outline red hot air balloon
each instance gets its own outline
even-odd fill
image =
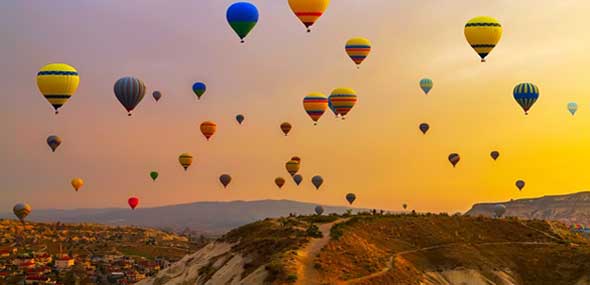
[[[139,203],[139,199],[135,197],[132,197],[128,199],[128,203],[132,210],[133,210],[137,207]]]

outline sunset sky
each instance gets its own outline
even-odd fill
[[[204,0],[4,1],[0,5],[0,62],[2,66],[0,120],[2,135],[0,142],[0,212],[10,211],[15,202],[27,202],[34,208],[126,207],[128,196],[140,197],[140,207],[215,200],[289,199],[342,206],[349,191],[358,194],[355,206],[399,210],[402,202],[419,211],[465,211],[474,203],[582,191],[590,187],[590,69],[590,36],[585,21],[590,2],[559,0],[448,1],[334,0],[309,34],[290,10],[286,0],[252,0],[261,13],[258,24],[242,45],[225,20],[225,12],[232,0]],[[78,90],[57,116],[38,90],[34,79],[39,68],[50,62],[65,62],[77,68],[81,78]],[[337,86],[355,88],[360,100],[344,122],[327,112],[316,127],[301,107],[303,96],[314,91],[328,93]],[[480,14],[495,17],[503,25],[504,36],[484,64],[463,38],[464,22]],[[130,118],[112,93],[115,80],[128,74],[144,80],[149,92]],[[371,39],[374,49],[358,71],[343,50],[346,40],[359,35]],[[512,89],[519,82],[534,82],[540,89],[540,99],[526,117],[512,97]],[[297,188],[283,166],[293,155],[301,156],[304,182]],[[199,124],[207,119],[218,123],[217,134],[208,143],[199,131]],[[183,171],[176,158],[183,152],[192,152],[196,159],[188,172]],[[205,81],[209,90],[199,102],[191,91],[194,81]],[[59,135],[65,141],[54,154],[45,143],[47,135]],[[432,78],[435,86],[426,97],[417,85],[422,76]],[[234,176],[231,185],[224,191],[217,179],[224,172]],[[73,177],[83,178],[87,184],[76,194],[69,184]],[[318,173],[326,180],[320,191],[314,189],[309,179]],[[288,137],[283,136],[278,126],[284,121],[292,122],[294,128]],[[581,106],[574,118],[569,114],[565,105],[574,100]],[[454,169],[446,157],[455,151],[463,158]],[[423,136],[417,128],[421,122],[429,122],[431,131]],[[279,191],[273,181],[279,175],[289,180]],[[513,184],[521,178],[528,183],[521,193]],[[164,97],[156,104],[150,94],[159,89]],[[241,112],[247,118],[241,127],[233,119]],[[500,151],[501,157],[495,163],[488,154],[493,150]],[[151,169],[161,172],[155,184],[149,177]]]

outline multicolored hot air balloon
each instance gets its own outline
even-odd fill
[[[225,189],[229,185],[232,180],[232,178],[231,176],[227,174],[224,174],[219,177],[219,180],[224,187]]]
[[[318,191],[324,181],[322,177],[318,175],[314,176],[313,176],[311,180],[312,183],[316,188]]]
[[[578,104],[575,102],[569,102],[567,106],[568,110],[572,115],[573,116],[577,112],[578,108]]]
[[[192,154],[188,153],[182,153],[179,157],[178,159],[180,164],[181,164],[185,171],[186,171],[193,161],[193,157]]]
[[[155,180],[156,182],[157,177],[158,179],[159,173],[156,171],[152,171],[150,172],[150,176],[154,182]]]
[[[428,131],[430,127],[429,124],[425,123],[421,123],[419,126],[420,131],[424,134],[426,134]]]
[[[137,207],[139,203],[139,199],[136,197],[131,197],[128,199],[128,203],[131,209],[133,210]]]
[[[292,128],[291,124],[287,122],[283,122],[280,126],[281,131],[283,132],[286,137]]]
[[[242,114],[238,114],[236,117],[236,121],[241,125],[245,118]]]
[[[534,104],[537,100],[539,96],[539,91],[538,87],[531,83],[521,83],[516,85],[513,91],[514,98],[524,111],[526,116],[528,115],[528,111]]]
[[[293,12],[305,26],[307,28],[307,32],[310,32],[310,28],[322,15],[328,7],[330,0],[288,0],[290,7]]]
[[[333,105],[332,106],[332,102],[328,99],[328,107],[332,112],[335,116],[335,118],[338,118],[338,115]]]
[[[47,144],[49,145],[52,150],[52,152],[56,152],[54,151],[61,145],[62,141],[63,140],[59,137],[54,135],[47,137]]]
[[[200,100],[201,96],[203,96],[207,89],[206,85],[204,83],[200,82],[197,82],[193,84],[192,89],[195,95],[197,96],[198,100]]]
[[[322,206],[318,205],[319,206],[316,206],[314,210],[317,215],[322,215],[324,211],[324,208]]]
[[[455,153],[451,153],[448,157],[449,162],[453,165],[454,168],[459,161],[460,161],[460,157],[459,154]]]
[[[491,156],[493,160],[497,160],[500,155],[501,154],[497,151],[493,151],[490,153],[490,157]]]
[[[156,102],[157,102],[161,99],[162,95],[160,91],[154,91],[152,94],[152,95]]]
[[[135,107],[139,104],[143,98],[145,94],[146,88],[145,84],[140,80],[136,78],[132,77],[123,77],[116,81],[114,88],[114,92],[116,97],[123,106],[128,112],[128,116],[132,116],[131,112],[135,109]]]
[[[433,88],[433,81],[429,78],[424,78],[420,80],[419,85],[420,87],[426,95],[430,92],[429,91]]]
[[[303,101],[304,108],[307,113],[314,122],[314,125],[317,125],[317,121],[321,118],[328,106],[328,98],[323,94],[318,92],[314,92],[306,96]]]
[[[62,107],[67,101],[76,91],[78,87],[80,78],[76,69],[68,64],[60,63],[52,63],[42,67],[38,72],[36,77],[38,88],[42,94],[55,110],[55,113],[58,114],[58,109]]]
[[[359,69],[360,64],[364,61],[369,54],[371,50],[371,43],[368,39],[361,37],[355,37],[357,38],[352,38],[348,40],[345,46],[345,50],[348,55],[354,62]]]
[[[291,160],[287,162],[285,166],[288,172],[291,176],[293,176],[298,172],[300,168],[300,163],[297,161]]]
[[[16,217],[24,224],[24,219],[30,214],[32,210],[31,206],[25,203],[17,203],[13,208],[13,212]]]
[[[216,131],[216,125],[214,122],[208,121],[206,121],[202,123],[201,122],[200,129],[202,133],[206,138],[208,140],[213,136]]]
[[[345,120],[345,117],[354,106],[357,101],[357,97],[356,93],[353,89],[347,88],[338,88],[334,89],[328,99],[335,111],[339,115]]]
[[[248,2],[238,2],[231,5],[227,10],[226,17],[228,22],[231,27],[236,33],[241,40],[242,43],[244,43],[244,39],[256,25],[259,18],[258,10],[255,5]]]
[[[494,206],[494,213],[496,218],[500,218],[504,215],[506,211],[506,207],[502,204],[498,204]]]
[[[515,184],[516,186],[519,190],[520,191],[524,188],[526,183],[524,182],[526,181],[521,180],[517,180]]]
[[[353,203],[356,199],[356,195],[353,193],[347,193],[345,197],[349,204],[352,205]]]
[[[470,45],[477,53],[481,58],[481,62],[485,62],[486,56],[490,53],[500,40],[502,35],[502,26],[496,19],[486,16],[479,16],[469,20],[465,25],[464,32],[466,39]]]
[[[84,184],[84,181],[80,178],[75,178],[71,180],[71,184],[75,191],[79,191]]]
[[[279,188],[279,189],[282,188],[282,187],[285,183],[285,179],[281,177],[278,177],[274,179],[275,183]]]
[[[298,184],[298,187],[303,180],[303,177],[299,174],[297,174],[293,176],[293,179],[297,186]]]

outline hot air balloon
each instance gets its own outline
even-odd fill
[[[525,186],[525,181],[521,180],[517,180],[515,184],[516,186],[519,190],[520,192]]]
[[[283,122],[280,126],[281,129],[285,136],[287,136],[290,131],[292,128],[291,124],[287,122]]]
[[[144,83],[140,80],[136,78],[132,77],[123,77],[116,81],[114,88],[114,92],[116,96],[119,101],[128,112],[128,116],[132,115],[131,113],[134,109],[141,101],[145,94],[146,87]]]
[[[430,127],[429,124],[425,123],[421,123],[419,126],[420,131],[424,134],[426,134],[428,131]]]
[[[157,178],[158,178],[159,174],[157,171],[152,171],[151,173],[150,171],[150,176],[154,182]]]
[[[299,171],[300,167],[300,163],[297,161],[291,160],[286,163],[286,166],[285,166],[288,172],[292,177],[294,175]]]
[[[307,32],[310,32],[310,28],[322,15],[328,7],[330,0],[288,0],[290,7],[293,12],[305,26],[307,28]]]
[[[335,116],[335,118],[338,118],[338,112],[337,114],[336,110],[332,104],[332,103],[328,98],[328,107],[332,112]]]
[[[426,95],[430,92],[429,91],[433,88],[433,82],[431,79],[427,78],[422,78],[419,83],[420,87]]]
[[[42,67],[37,74],[37,82],[38,88],[42,94],[55,110],[55,113],[58,114],[58,109],[64,105],[71,96],[73,96],[77,89],[79,84],[79,76],[77,70],[73,67],[67,64],[61,63],[52,63]]]
[[[278,189],[282,188],[282,187],[285,183],[285,179],[281,177],[277,177],[276,179],[275,177],[275,184],[280,188]]]
[[[319,189],[323,183],[323,178],[321,176],[317,175],[315,176],[313,176],[311,180],[312,183],[316,188],[318,191]]]
[[[139,199],[136,197],[131,197],[128,199],[128,203],[131,209],[133,210],[137,207],[139,203]]]
[[[402,204],[402,206],[404,210],[407,209],[407,204],[403,203],[405,204]]]
[[[501,204],[498,204],[494,206],[494,211],[495,217],[499,218],[503,216],[504,215],[506,211],[506,207],[505,206]]]
[[[188,153],[183,153],[178,157],[179,162],[185,170],[186,171],[193,161],[193,157],[192,154]]]
[[[321,118],[327,108],[328,102],[328,98],[323,94],[318,92],[314,92],[306,96],[303,101],[304,109],[314,122],[314,125],[317,125],[317,121]]]
[[[493,151],[490,153],[490,157],[491,156],[493,160],[497,160],[498,156],[499,158],[500,153],[497,151]]]
[[[240,124],[242,124],[243,120],[244,122],[245,117],[242,115],[240,114],[236,116],[236,121]]]
[[[303,180],[303,177],[299,174],[297,174],[293,176],[293,179],[297,186],[298,184],[298,187]]]
[[[301,163],[301,158],[297,156],[293,156],[290,160],[297,161],[295,162]]]
[[[353,193],[348,193],[345,198],[346,198],[346,199],[351,206],[356,199],[356,195]]]
[[[357,96],[355,91],[349,88],[338,88],[334,89],[328,99],[335,111],[339,115],[344,119],[348,112],[353,108],[357,101]]]
[[[31,206],[25,203],[17,203],[13,208],[13,212],[16,217],[24,224],[24,219],[29,215],[32,210]]]
[[[200,125],[200,129],[202,133],[206,138],[208,140],[211,138],[216,131],[216,124],[213,122],[209,121],[205,121]]]
[[[201,82],[197,82],[193,84],[192,89],[197,97],[199,101],[201,97],[206,92],[206,88],[207,89],[205,84]]]
[[[231,176],[227,174],[224,174],[220,176],[219,179],[221,183],[226,189],[228,185],[229,185],[232,179],[232,177]]]
[[[464,32],[466,39],[471,46],[481,58],[481,62],[485,62],[486,57],[498,43],[502,35],[502,26],[497,20],[491,17],[483,16],[479,16],[469,20],[465,25]]]
[[[524,111],[527,116],[529,110],[537,100],[539,96],[539,91],[538,87],[531,83],[521,83],[516,85],[513,91],[514,98]]]
[[[577,103],[573,102],[569,102],[567,106],[568,110],[572,115],[573,117],[577,111],[578,107]]]
[[[451,153],[448,157],[449,162],[453,165],[454,168],[459,161],[460,161],[460,157],[459,154],[455,153]]]
[[[226,15],[227,20],[232,29],[234,30],[241,40],[242,43],[244,43],[244,39],[255,26],[257,23],[259,16],[258,10],[253,4],[246,2],[238,2],[231,5],[228,9]]]
[[[161,99],[162,95],[160,91],[154,91],[152,95],[156,102],[157,102]]]
[[[345,46],[345,50],[348,55],[354,62],[357,66],[358,69],[360,65],[365,59],[369,54],[371,50],[371,43],[368,39],[360,37],[355,37],[357,38],[352,38],[348,40]]]
[[[84,185],[84,181],[80,178],[75,178],[71,180],[71,184],[75,190],[75,191],[79,191],[80,188]]]
[[[322,215],[324,211],[323,207],[318,205],[319,206],[316,206],[314,210],[317,215]]]
[[[55,151],[62,142],[62,140],[60,137],[53,135],[51,136],[49,136],[46,141],[47,141],[48,146],[49,145],[53,152],[55,152]]]

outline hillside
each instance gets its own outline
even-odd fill
[[[535,220],[499,219],[479,217],[436,215],[391,215],[381,216],[357,215],[350,217],[335,216],[327,217],[298,217],[264,220],[233,230],[222,238],[160,273],[156,277],[144,280],[141,284],[150,285],[173,284],[401,284],[489,284],[579,284],[590,284],[590,242],[577,234],[570,233],[563,224]]]
[[[476,204],[465,214],[475,216],[480,215],[489,216],[493,216],[493,207],[498,204],[504,204],[507,210],[504,216],[511,216],[528,219],[537,219],[561,221],[567,224],[590,224],[590,192],[581,192],[572,194],[545,196],[539,198],[523,199],[502,202],[490,203],[482,203]]]
[[[115,208],[98,209],[48,210],[35,210],[28,216],[28,220],[42,222],[51,222],[58,221],[66,223],[76,223],[87,222],[112,225],[130,225],[160,228],[179,232],[187,228],[202,233],[215,235],[224,233],[234,228],[269,217],[276,217],[287,216],[291,213],[304,214],[313,214],[316,204],[285,200],[261,200],[256,201],[208,202],[200,202],[150,208],[138,208],[134,210]],[[343,213],[349,208],[341,207],[324,206],[325,213]],[[12,213],[6,213],[0,217],[13,218]]]

